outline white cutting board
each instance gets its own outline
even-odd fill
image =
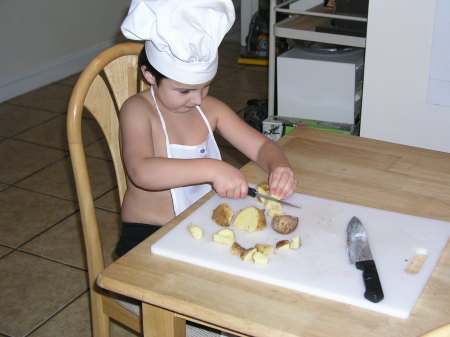
[[[277,241],[299,235],[303,244],[299,250],[287,250],[275,251],[267,265],[257,265],[250,261],[244,263],[238,256],[230,254],[230,247],[212,241],[212,235],[223,228],[211,220],[213,209],[226,200],[236,214],[242,208],[252,205],[262,209],[262,204],[252,198],[241,200],[222,199],[217,194],[213,197],[153,245],[150,250],[156,254],[204,267],[322,297],[401,318],[407,318],[412,310],[446,246],[450,233],[450,223],[431,219],[412,216],[299,194],[294,194],[288,201],[302,206],[302,210],[284,206],[285,213],[299,217],[299,225],[294,233],[287,235],[278,234],[270,226],[270,218],[266,216],[268,227],[262,231],[249,233],[230,227],[235,233],[236,241],[244,247],[249,248],[258,243],[275,245]],[[346,230],[348,222],[353,216],[357,216],[365,226],[371,249],[379,274],[385,297],[380,303],[373,303],[365,299],[363,295],[365,290],[362,277],[362,272],[349,262],[346,241]],[[409,274],[405,272],[414,256],[425,251],[428,256],[418,274]],[[204,235],[201,240],[194,239],[186,228],[191,222],[203,229]]]

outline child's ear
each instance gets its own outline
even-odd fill
[[[149,72],[145,66],[142,66],[141,69],[141,71],[144,77],[148,83],[152,85],[155,84],[156,84],[155,77]]]

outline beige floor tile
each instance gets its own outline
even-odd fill
[[[57,261],[80,268],[87,269],[80,215],[77,213],[32,240],[19,249]],[[115,259],[114,252],[120,233],[120,214],[98,210],[97,215],[101,233],[102,242],[104,249],[105,263],[109,264]]]
[[[14,187],[10,187],[0,192],[0,214],[2,214],[2,218],[0,226],[0,243],[13,247],[16,247],[28,240],[75,211],[79,207],[76,203]]]
[[[87,289],[87,272],[20,252],[16,251],[0,260],[0,270],[2,270],[2,277],[0,277],[0,297],[2,301],[0,308],[0,332],[13,336],[23,336]]]
[[[66,158],[52,165],[51,165],[18,183],[17,185],[36,191],[67,199],[76,201],[77,198],[72,168],[70,158]],[[95,198],[103,194],[117,185],[112,163],[101,159],[89,158],[88,156],[87,163],[91,181],[92,192]]]
[[[44,324],[28,336],[31,337],[46,337],[53,336],[76,337],[88,337],[92,336],[89,302],[89,297],[88,293],[85,293],[62,310],[50,320]],[[111,324],[111,333],[112,337],[133,337],[137,336],[116,324]]]
[[[43,168],[57,161],[67,155],[67,153],[63,151],[48,148],[24,142],[11,139],[7,139],[7,140],[0,142],[0,156],[2,159],[0,162],[0,181],[7,183],[14,183],[26,177],[34,172]]]
[[[12,251],[12,249],[6,246],[0,245],[0,258],[4,256]]]
[[[60,149],[68,150],[67,134],[66,129],[66,115],[61,115],[56,118],[37,126],[14,137],[16,139],[23,140],[37,144]],[[103,137],[101,130],[97,123],[93,120],[89,119],[83,119],[82,132],[83,130],[83,140],[84,144],[90,144],[98,140]]]
[[[58,115],[51,112],[13,105],[5,103],[1,103],[0,106],[0,136],[10,137],[50,119],[54,118]]]
[[[56,112],[65,114],[66,113],[72,89],[72,87],[55,84],[50,84],[27,93],[12,99],[7,103],[11,103],[33,108]]]
[[[115,212],[120,213],[120,204],[118,191],[117,187],[112,190],[101,197],[95,200],[95,203],[96,207],[102,208],[111,211]]]

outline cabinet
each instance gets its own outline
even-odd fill
[[[269,72],[268,101],[268,116],[274,115],[275,107],[276,77],[276,57],[275,42],[277,37],[299,40],[313,41],[347,46],[364,48],[366,43],[366,38],[362,37],[315,31],[315,27],[331,19],[340,19],[363,22],[367,22],[367,17],[333,14],[331,7],[321,5],[305,10],[289,9],[290,5],[297,2],[301,2],[306,0],[290,0],[277,4],[277,0],[270,0],[270,24],[269,47]],[[287,19],[276,22],[277,13],[285,13],[289,15]]]

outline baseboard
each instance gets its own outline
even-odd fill
[[[100,52],[119,41],[106,41],[87,48],[40,65],[26,69],[20,72],[0,78],[0,103],[30,91],[77,73],[81,71],[90,61],[94,57]]]

